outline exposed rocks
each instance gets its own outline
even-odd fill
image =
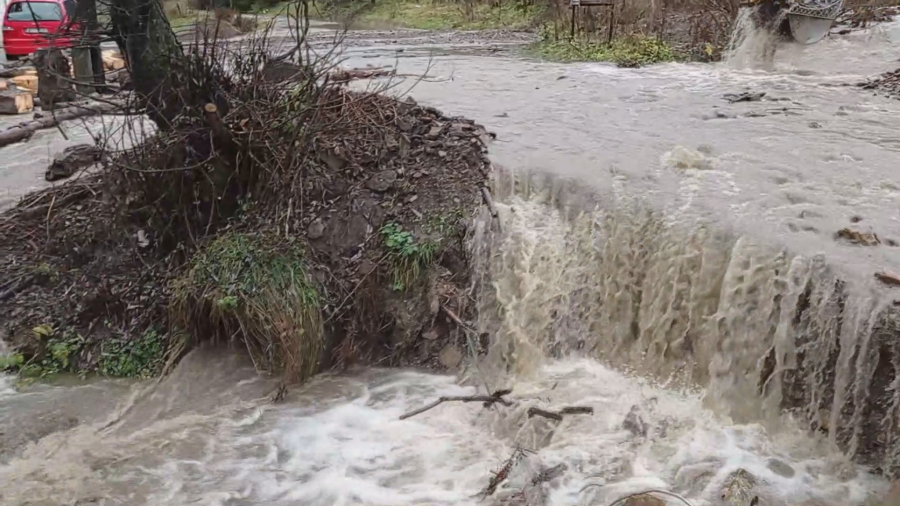
[[[397,172],[393,170],[385,170],[377,173],[370,177],[366,184],[366,187],[371,190],[378,192],[384,192],[390,189],[397,179]]]
[[[649,426],[642,417],[640,407],[636,405],[634,405],[626,416],[622,425],[625,430],[627,430],[637,437],[647,437]]]
[[[878,77],[858,84],[862,89],[869,90],[895,98],[900,98],[900,68],[894,71],[885,73]]]
[[[754,102],[762,100],[765,96],[767,92],[742,92],[744,93],[732,94],[727,94],[722,97],[730,103],[747,102]]]
[[[621,503],[624,506],[667,506],[666,501],[649,493],[645,493],[630,497]]]
[[[767,468],[774,473],[780,476],[787,478],[792,478],[795,474],[795,470],[788,464],[778,459],[772,458],[767,461]]]
[[[731,506],[746,506],[750,504],[753,499],[757,494],[753,493],[758,485],[758,479],[752,474],[744,469],[740,468],[730,474],[724,481],[721,497],[725,503]]]
[[[319,217],[310,224],[307,231],[307,235],[308,239],[313,240],[319,239],[324,235],[325,227],[323,222]]]

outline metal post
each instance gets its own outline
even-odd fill
[[[576,6],[573,2],[572,9],[572,14],[571,12],[572,17],[571,28],[570,39],[574,40],[575,32],[575,26],[576,20],[575,22],[576,14]]]
[[[607,44],[611,44],[613,39],[615,24],[615,3],[613,2],[610,6],[610,19],[608,33],[608,39]]]

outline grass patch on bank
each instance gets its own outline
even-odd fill
[[[98,344],[88,340],[75,330],[69,329],[59,330],[47,325],[39,325],[32,330],[34,340],[39,343],[33,356],[27,357],[20,353],[0,356],[0,370],[13,372],[28,380],[49,380],[59,374],[71,373],[85,377],[89,374],[96,374],[101,376],[146,379],[158,375],[163,365],[165,350],[165,342],[162,334],[153,327],[134,337],[114,336],[103,340]]]
[[[383,226],[380,231],[392,265],[391,276],[392,287],[396,291],[403,291],[416,281],[420,276],[422,270],[434,260],[438,244],[432,241],[418,240],[412,233],[396,223],[390,222]]]
[[[666,43],[655,38],[645,37],[631,37],[614,40],[609,43],[578,38],[571,40],[551,40],[546,38],[536,43],[531,47],[529,52],[537,56],[550,60],[562,62],[612,62],[621,67],[638,67],[652,64],[676,61],[681,59],[677,53]]]
[[[540,6],[517,7],[513,4],[502,4],[494,7],[486,3],[445,3],[417,2],[405,0],[387,0],[374,3],[352,4],[348,6],[338,6],[326,7],[328,17],[339,20],[352,19],[352,24],[364,28],[381,28],[400,27],[429,30],[525,29],[534,25],[534,19],[544,10]]]
[[[298,245],[272,236],[227,232],[194,255],[189,269],[185,275],[173,283],[173,303],[170,310],[174,324],[187,330],[195,340],[205,338],[226,342],[239,337],[243,341],[258,370],[271,373],[280,372],[289,380],[306,379],[316,372],[323,339],[320,298],[316,287],[308,277],[303,249]]]

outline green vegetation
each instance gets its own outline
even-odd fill
[[[302,249],[296,244],[275,237],[228,232],[194,255],[189,271],[173,284],[173,304],[171,308],[173,322],[196,337],[206,336],[225,341],[240,335],[258,369],[269,372],[279,371],[292,379],[305,379],[316,372],[322,341],[321,303],[316,287],[308,278]]]
[[[395,291],[402,291],[409,287],[421,275],[421,268],[431,263],[437,250],[437,243],[430,241],[417,241],[411,232],[404,230],[402,226],[394,222],[390,222],[383,226],[380,231],[392,265],[392,285]]]
[[[471,30],[496,28],[521,29],[533,26],[533,20],[542,12],[542,8],[533,6],[519,7],[512,3],[504,3],[494,6],[488,3],[470,1],[458,3],[452,2],[417,2],[409,0],[380,0],[373,3],[368,2],[352,4],[347,7],[332,5],[326,8],[326,14],[333,19],[353,19],[354,23],[384,27],[395,26],[430,30],[453,29]]]
[[[541,41],[532,46],[531,50],[535,55],[551,60],[565,62],[581,61],[610,62],[615,63],[621,67],[637,67],[657,63],[676,61],[680,58],[669,45],[655,38],[643,37],[635,37],[616,39],[609,43],[578,38],[574,40],[553,40],[549,37],[543,37]]]
[[[151,328],[144,332],[139,339],[131,340],[122,340],[112,339],[104,340],[101,346],[101,353],[97,371],[103,376],[149,378],[155,376],[159,373],[163,364],[165,346],[162,336],[156,330]]]
[[[158,374],[162,368],[165,349],[164,340],[157,330],[152,328],[134,338],[112,337],[102,340],[99,346],[87,340],[75,330],[70,329],[60,332],[49,325],[38,325],[32,330],[34,337],[40,344],[39,351],[29,358],[20,353],[0,357],[0,370],[7,370],[17,372],[24,378],[37,379],[50,379],[59,373],[76,373],[82,376],[92,373],[113,377],[149,378]],[[94,361],[84,359],[99,351],[99,358]]]

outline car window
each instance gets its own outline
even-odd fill
[[[7,16],[7,20],[12,21],[58,21],[62,20],[62,12],[59,4],[50,2],[17,2],[9,5]]]

